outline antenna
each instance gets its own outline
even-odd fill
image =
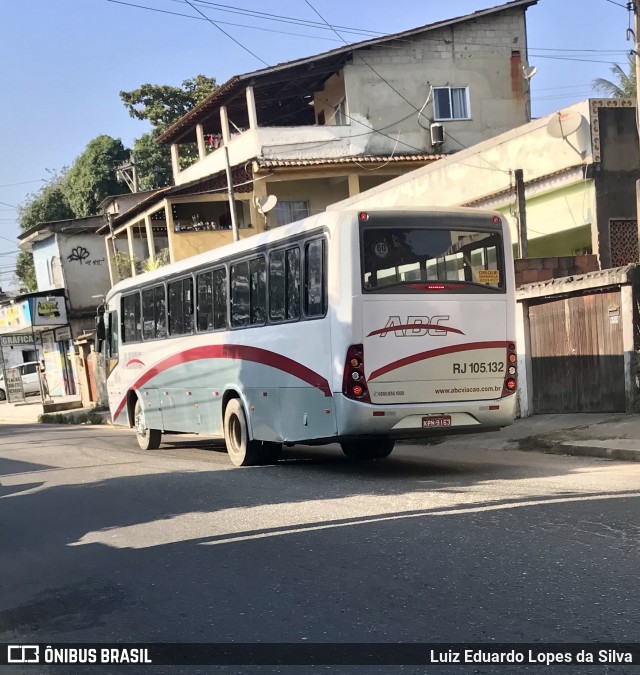
[[[568,110],[566,111],[559,111],[552,116],[547,124],[547,132],[551,137],[560,139],[562,138],[566,139],[571,134],[577,131],[581,125],[584,118],[580,113],[574,110]]]
[[[522,67],[523,72],[523,76],[525,80],[530,81],[533,76],[537,73],[537,67],[535,66],[527,66],[523,64]]]
[[[255,203],[258,213],[264,216],[271,210],[276,206],[278,200],[275,195],[270,195],[263,199],[256,199]]]
[[[585,119],[580,113],[575,110],[567,110],[563,111],[559,111],[550,117],[546,127],[547,132],[552,138],[563,139],[573,149],[580,155],[581,159],[585,160],[586,154],[586,150],[580,150],[569,141],[568,137],[579,129]]]

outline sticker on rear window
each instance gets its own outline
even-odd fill
[[[478,270],[478,282],[486,284],[500,284],[500,274],[499,270],[486,269]]]

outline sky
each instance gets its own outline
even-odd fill
[[[90,0],[20,0],[0,3],[0,92],[4,103],[0,110],[0,287],[5,291],[15,284],[14,274],[18,225],[17,208],[54,173],[72,164],[90,140],[103,133],[119,139],[127,146],[149,129],[147,123],[132,119],[119,99],[119,91],[134,89],[144,83],[178,85],[199,73],[215,77],[220,85],[233,75],[333,49],[344,44],[331,30],[300,25],[300,21],[321,22],[314,8],[349,42],[367,39],[372,34],[393,33],[502,4],[501,0],[395,0],[391,3],[374,0],[228,0],[230,4],[199,0]],[[540,117],[595,95],[591,82],[598,77],[610,79],[613,62],[626,66],[631,43],[625,39],[632,19],[623,0],[541,0],[526,11],[530,63],[538,69],[531,81],[533,117]],[[278,20],[255,16],[255,12],[279,16]],[[228,36],[201,15],[201,11],[232,37]]]

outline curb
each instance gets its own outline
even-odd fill
[[[538,452],[547,454],[590,457],[622,461],[640,461],[640,442],[633,439],[612,439],[608,440],[596,439],[591,439],[580,441],[564,441],[560,439],[554,439],[537,436],[532,436],[520,440],[518,450]],[[620,446],[620,442],[638,445],[638,449]]]

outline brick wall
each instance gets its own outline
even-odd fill
[[[572,256],[537,258],[519,259],[515,260],[515,272],[516,288],[524,284],[550,280],[556,278],[578,275],[599,270],[597,255],[581,255],[579,256]]]

